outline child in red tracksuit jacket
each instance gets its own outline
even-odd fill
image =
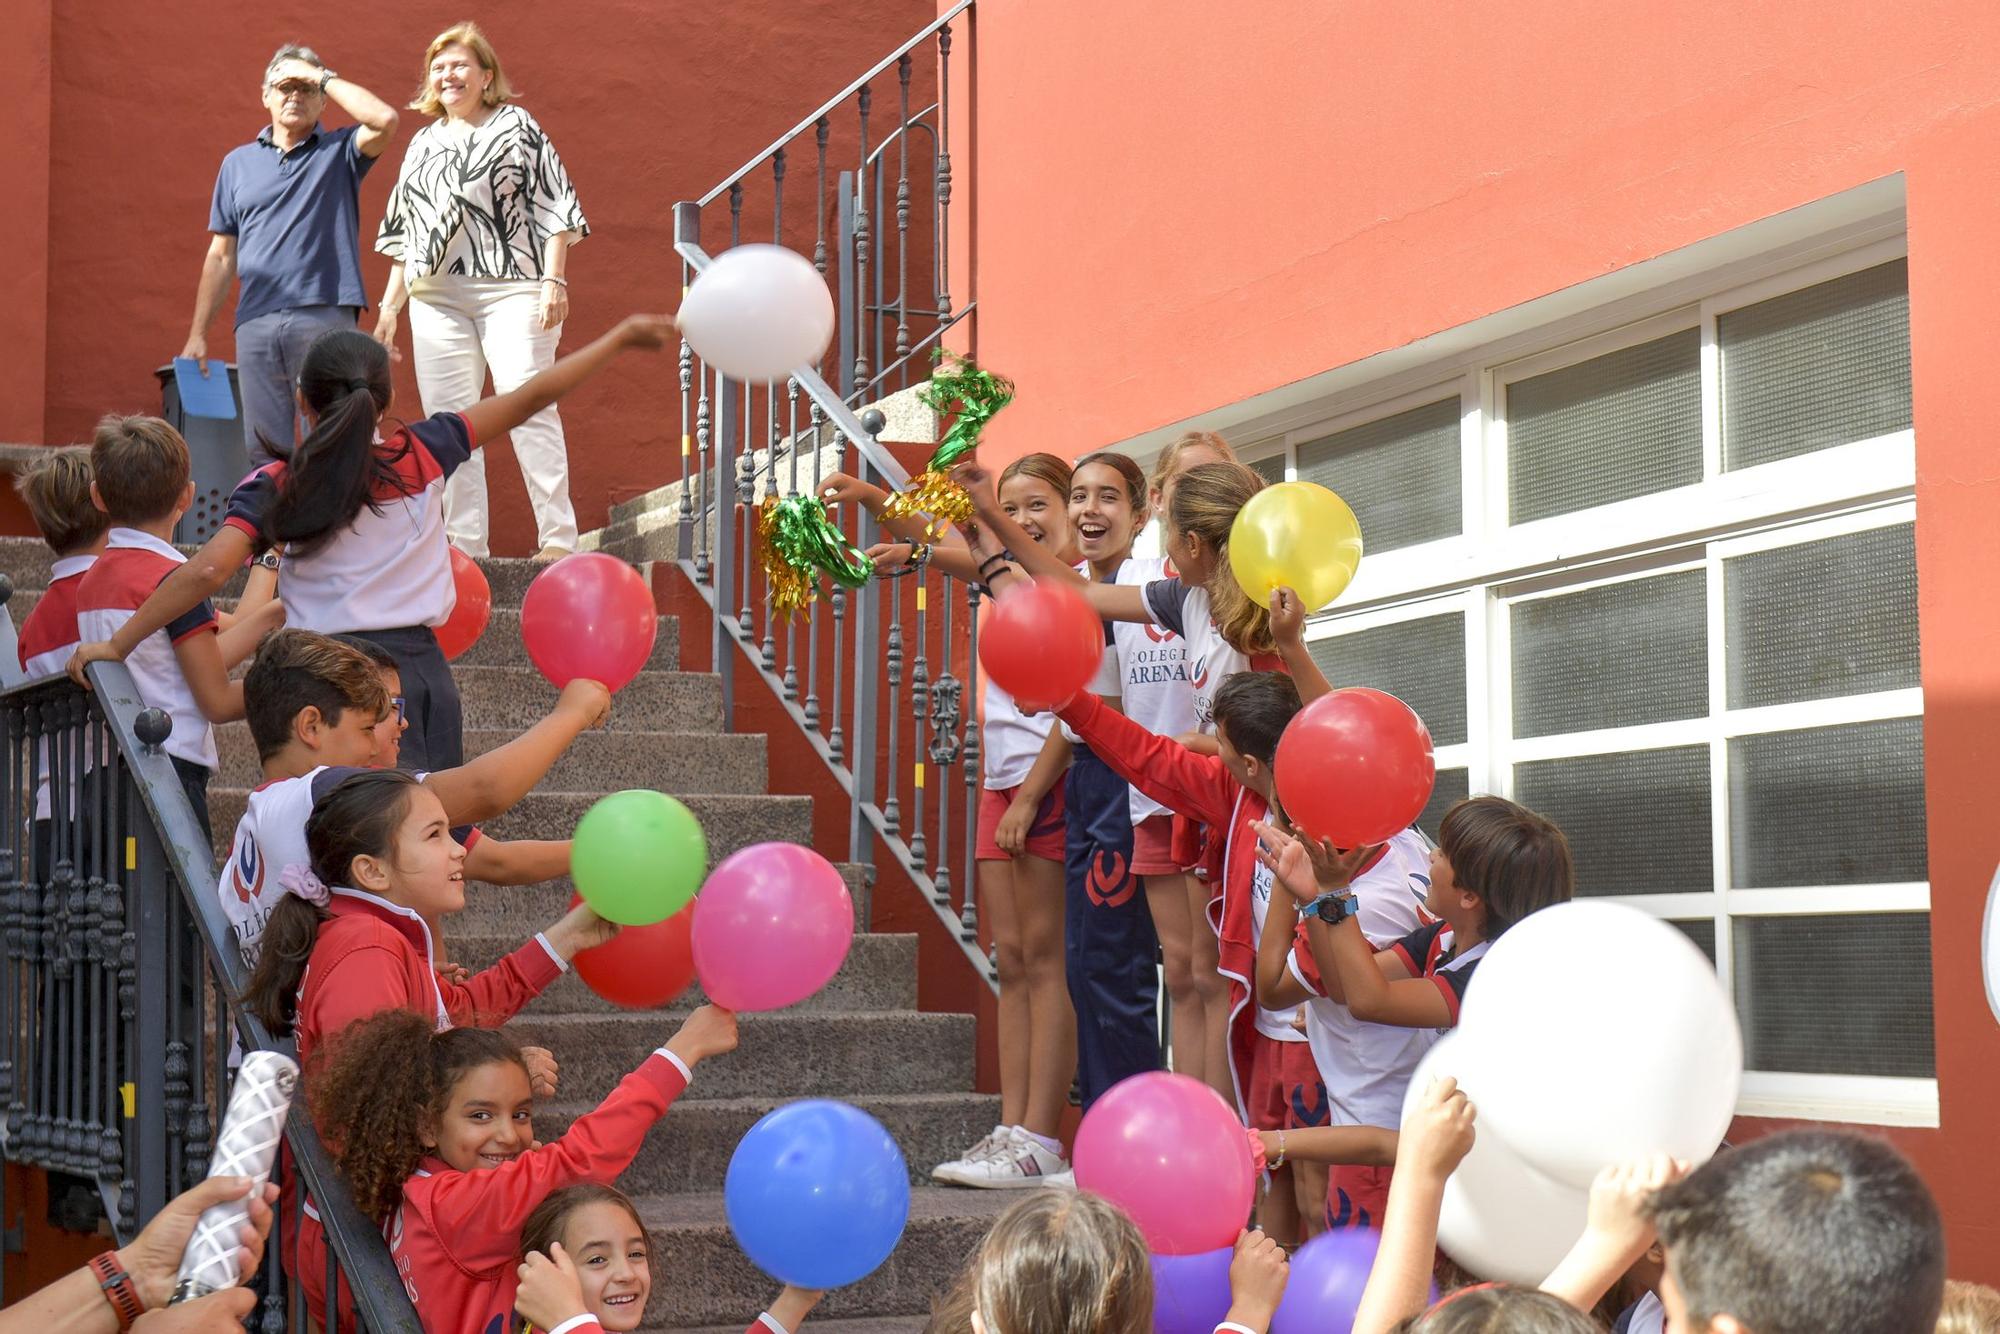
[[[525,1322],[522,1334],[628,1334],[642,1323],[651,1289],[649,1236],[633,1202],[613,1186],[588,1181],[554,1190],[528,1217],[522,1228],[515,1308]],[[747,1334],[795,1334],[823,1293],[787,1285],[773,1304],[749,1328]]]
[[[276,1036],[295,1035],[300,1063],[310,1072],[323,1046],[353,1024],[385,1010],[408,1010],[440,1030],[459,1025],[492,1026],[504,1023],[560,975],[577,952],[608,940],[616,928],[581,906],[487,970],[458,985],[439,975],[428,921],[464,907],[464,848],[452,837],[443,806],[435,794],[405,770],[363,770],[344,779],[318,799],[306,827],[312,870],[273,910],[261,937],[259,959],[246,990],[245,1005]],[[324,1237],[310,1201],[303,1203],[283,1261],[317,1303],[324,1280]],[[537,1089],[545,1095],[555,1092],[555,1064],[546,1051],[529,1053]],[[287,1197],[284,1216],[294,1217]]]
[[[613,1179],[632,1162],[649,1131],[688,1085],[699,1061],[735,1049],[738,1030],[733,1012],[703,1005],[602,1102],[551,1144],[536,1146],[531,1119],[533,1095],[527,1067],[513,1041],[498,1031],[464,1028],[437,1031],[421,1018],[401,1010],[381,1014],[350,1031],[306,1090],[316,1119],[327,1135],[357,1208],[384,1227],[393,1259],[425,1330],[435,1334],[507,1334],[515,1301],[522,1225],[553,1191],[578,1182]]]

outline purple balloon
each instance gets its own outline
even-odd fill
[[[1151,1255],[1155,1291],[1153,1323],[1155,1334],[1210,1334],[1227,1314],[1231,1304],[1229,1272],[1235,1248],[1227,1247],[1214,1251],[1184,1255]]]
[[[1349,1334],[1380,1242],[1380,1235],[1371,1229],[1349,1228],[1330,1231],[1310,1240],[1292,1255],[1286,1288],[1270,1327],[1272,1334]]]

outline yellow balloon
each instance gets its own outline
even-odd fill
[[[1316,611],[1333,602],[1352,580],[1362,556],[1363,544],[1359,525],[1350,507],[1334,492],[1315,483],[1294,481],[1267,486],[1241,508],[1232,527],[1227,553],[1235,578],[1253,600],[1267,607],[1274,589],[1287,585],[1296,591],[1307,611]]]

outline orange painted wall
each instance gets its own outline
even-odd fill
[[[17,0],[0,32],[0,167],[10,184],[0,208],[10,252],[0,286],[0,439],[59,443],[82,438],[105,410],[158,410],[153,369],[180,350],[191,313],[215,171],[223,154],[266,124],[257,88],[268,55],[287,39],[313,44],[335,68],[397,104],[409,97],[428,38],[469,11],[460,5],[319,6],[294,0],[226,7],[114,0],[74,4]],[[671,251],[671,206],[700,195],[932,18],[927,0],[880,0],[861,7],[826,0],[734,0],[728,5],[662,5],[649,0],[595,0],[564,8],[518,0],[491,0],[475,9],[528,106],[562,152],[594,231],[571,258],[573,312],[563,346],[578,348],[634,308],[671,309],[678,303],[679,266]],[[579,516],[585,529],[602,523],[607,502],[658,485],[677,473],[678,411],[672,360],[629,358],[563,404]],[[497,450],[491,480],[499,554],[531,550],[533,534],[525,495],[508,451]],[[422,121],[406,112],[398,140],[362,186],[363,238],[369,244],[405,145]],[[407,359],[397,374],[400,409],[415,416],[419,399]],[[370,292],[379,295],[388,268],[372,254],[363,267]],[[227,313],[210,342],[211,355],[232,356]],[[794,176],[794,203],[811,197]]]
[[[2000,271],[2000,9],[1982,0],[1939,0],[1915,8],[1845,0],[1609,6],[1575,0],[1523,0],[1507,5],[1237,5],[1222,11],[1194,0],[1019,0],[980,9],[975,164],[980,357],[1017,380],[1020,396],[992,428],[1000,453],[1098,448],[1345,364],[1882,176],[1906,173],[1918,461],[1918,538],[1941,1129],[1895,1132],[1943,1200],[1958,1275],[2000,1283],[2000,1163],[1989,1149],[2000,1093],[2000,1034],[1979,987],[1977,940],[1986,885],[2000,856],[2000,830],[1991,818],[1991,757],[2000,746],[2000,636],[1987,573],[2000,565],[2000,481],[1987,405],[2000,336],[1991,306]]]

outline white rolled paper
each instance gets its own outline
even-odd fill
[[[256,1183],[252,1192],[244,1198],[211,1206],[200,1216],[184,1252],[173,1302],[178,1303],[237,1285],[242,1276],[239,1271],[242,1229],[248,1221],[248,1202],[263,1190],[269,1179],[300,1072],[293,1059],[274,1051],[257,1051],[246,1054],[238,1071],[210,1166],[209,1176],[247,1177]]]

